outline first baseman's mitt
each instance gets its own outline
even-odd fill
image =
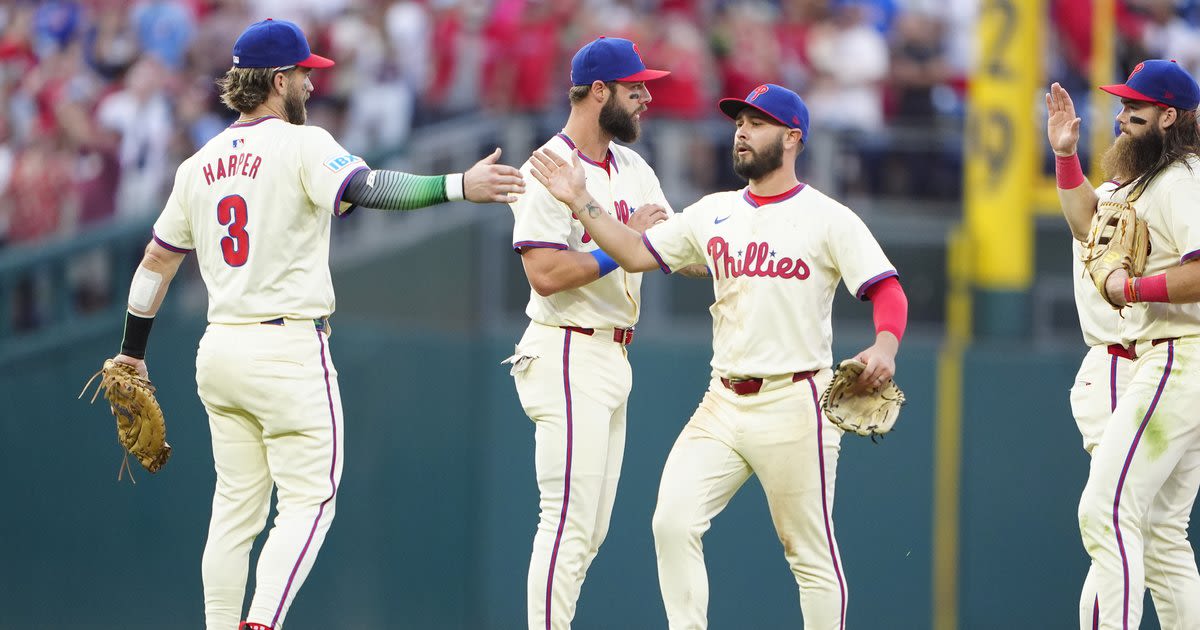
[[[90,402],[93,402],[102,389],[116,420],[119,441],[126,451],[126,459],[117,478],[129,464],[127,458],[130,453],[151,473],[157,472],[166,462],[171,453],[171,448],[165,439],[165,420],[161,409],[154,395],[155,389],[148,379],[142,377],[134,367],[108,359],[98,373],[92,377],[84,387],[84,392],[97,376],[102,376],[100,383]]]
[[[845,431],[873,438],[890,432],[897,421],[901,406],[905,403],[905,396],[893,380],[889,379],[876,391],[857,394],[852,390],[866,366],[857,360],[847,359],[839,364],[829,385],[821,396],[821,406],[827,418]]]
[[[1140,276],[1144,271],[1150,247],[1148,228],[1145,221],[1137,217],[1135,209],[1126,202],[1102,201],[1097,207],[1082,258],[1085,269],[1103,298],[1116,309],[1121,309],[1110,300],[1106,288],[1107,281],[1112,272],[1123,268],[1132,277]]]

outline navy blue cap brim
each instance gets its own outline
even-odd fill
[[[788,129],[799,129],[800,127],[786,123],[770,113],[742,99],[732,98],[723,98],[718,103],[719,107],[724,114],[731,119],[736,119],[743,109],[750,107],[763,114]]]

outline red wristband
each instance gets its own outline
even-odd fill
[[[1123,290],[1124,300],[1126,304],[1131,304],[1137,302],[1137,288],[1135,285],[1135,278],[1129,277],[1124,284]]]
[[[1055,162],[1055,166],[1057,185],[1058,189],[1068,190],[1076,188],[1086,182],[1086,178],[1082,170],[1081,164],[1077,153],[1065,157],[1056,155]]]
[[[1143,302],[1161,302],[1166,303],[1170,302],[1167,288],[1165,272],[1154,276],[1138,278],[1135,281],[1134,291],[1138,301]]]

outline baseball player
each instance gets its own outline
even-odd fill
[[[1082,262],[1084,251],[1083,242],[1075,237],[1072,250],[1075,300],[1084,339],[1089,347],[1070,391],[1071,408],[1082,437],[1084,450],[1090,455],[1099,443],[1119,399],[1126,389],[1132,372],[1133,358],[1121,340],[1122,317],[1098,294]],[[1160,494],[1155,500],[1148,515],[1144,552],[1145,582],[1150,591],[1162,627],[1166,629],[1200,627],[1196,606],[1187,606],[1186,597],[1196,597],[1196,586],[1191,575],[1184,574],[1180,584],[1169,584],[1171,559],[1160,556],[1182,547],[1169,541],[1180,533],[1170,523],[1186,523],[1190,513],[1192,500],[1167,503],[1168,495]],[[1047,131],[1058,163],[1062,164],[1059,175],[1075,174],[1075,178],[1059,182],[1065,209],[1074,201],[1070,189],[1082,184],[1077,180],[1083,171],[1071,168],[1078,159],[1079,122],[1070,95],[1057,83],[1053,83],[1046,98],[1048,116]],[[1081,630],[1097,628],[1099,602],[1096,596],[1095,571],[1090,570],[1085,581],[1080,613]],[[1112,173],[1113,178],[1095,189],[1096,199],[1125,200],[1126,194],[1117,187],[1135,178],[1123,173]]]
[[[599,248],[572,211],[536,182],[530,181],[528,191],[511,204],[515,219],[513,241],[532,289],[526,312],[531,321],[509,362],[522,407],[535,425],[535,466],[540,498],[540,515],[529,566],[527,588],[529,629],[534,630],[569,629],[585,574],[606,535],[622,464],[626,427],[626,404],[633,380],[625,349],[632,341],[640,310],[640,273],[628,273]],[[634,142],[640,134],[640,116],[652,99],[647,83],[670,73],[646,68],[634,43],[626,39],[601,37],[582,47],[572,59],[569,119],[563,129],[541,148],[582,154],[588,189],[607,212],[639,233],[672,213],[655,173],[636,152],[613,141]],[[527,161],[521,172],[526,175],[533,167]]]
[[[1138,64],[1125,83],[1100,88],[1121,98],[1122,108],[1116,119],[1121,133],[1103,158],[1103,167],[1116,181],[1094,190],[1083,175],[1075,152],[1080,121],[1066,92],[1054,84],[1048,97],[1050,143],[1055,152],[1060,201],[1075,239],[1085,239],[1099,199],[1129,201],[1150,227],[1150,252],[1143,277],[1132,278],[1124,271],[1113,272],[1106,281],[1106,300],[1122,308],[1115,329],[1119,343],[1108,352],[1130,359],[1122,388],[1119,361],[1110,363],[1111,416],[1092,420],[1085,432],[1085,447],[1095,439],[1089,476],[1079,506],[1080,530],[1092,563],[1080,597],[1080,628],[1138,628],[1144,589],[1149,584],[1163,628],[1200,628],[1200,576],[1185,532],[1200,483],[1200,417],[1194,413],[1200,402],[1200,388],[1186,375],[1200,356],[1200,266],[1191,262],[1200,257],[1200,173],[1200,137],[1195,110],[1200,102],[1200,86],[1173,61],[1151,60]]]
[[[224,103],[241,114],[238,120],[179,166],[174,186],[131,284],[124,338],[116,361],[132,365],[146,375],[145,351],[154,317],[184,256],[194,250],[209,294],[208,326],[197,351],[197,391],[208,413],[217,478],[209,532],[202,563],[207,629],[216,630],[280,628],[294,597],[310,571],[333,518],[343,463],[344,428],[337,374],[328,348],[329,318],[335,307],[328,263],[330,216],[348,214],[356,205],[391,210],[413,209],[462,198],[476,202],[507,202],[524,189],[517,169],[497,164],[498,150],[463,174],[427,177],[370,168],[319,127],[305,126],[305,102],[312,90],[309,71],[335,65],[331,60],[311,53],[303,32],[292,22],[267,20],[253,24],[240,35],[233,48],[233,66],[218,83]],[[240,624],[251,544],[267,522],[272,488],[277,490],[277,515],[258,560],[255,591],[247,618]]]
[[[676,442],[666,462],[653,522],[661,590],[671,629],[705,628],[708,588],[701,541],[705,531],[751,474],[759,475],[786,556],[798,584],[805,629],[845,629],[847,592],[832,520],[837,460],[843,431],[823,418],[818,399],[831,378],[831,310],[833,293],[841,281],[855,296],[873,301],[876,330],[876,342],[855,356],[866,365],[857,387],[864,389],[878,387],[894,375],[894,360],[907,320],[907,302],[894,268],[863,222],[848,208],[797,180],[794,163],[808,138],[809,112],[798,94],[775,84],[757,86],[745,99],[721,99],[720,110],[735,121],[733,168],[750,185],[745,189],[708,195],[674,218],[650,228],[642,236],[611,219],[584,185],[584,170],[576,153],[565,159],[548,148],[535,154],[533,175],[559,199],[569,204],[601,247],[630,272],[659,268],[668,273],[687,265],[706,264],[713,276],[713,377],[704,398]]]

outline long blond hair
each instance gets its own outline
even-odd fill
[[[217,80],[216,84],[220,90],[220,99],[227,107],[240,113],[246,114],[251,112],[267,100],[270,93],[275,72],[273,68],[245,68],[231,67],[223,77]]]

